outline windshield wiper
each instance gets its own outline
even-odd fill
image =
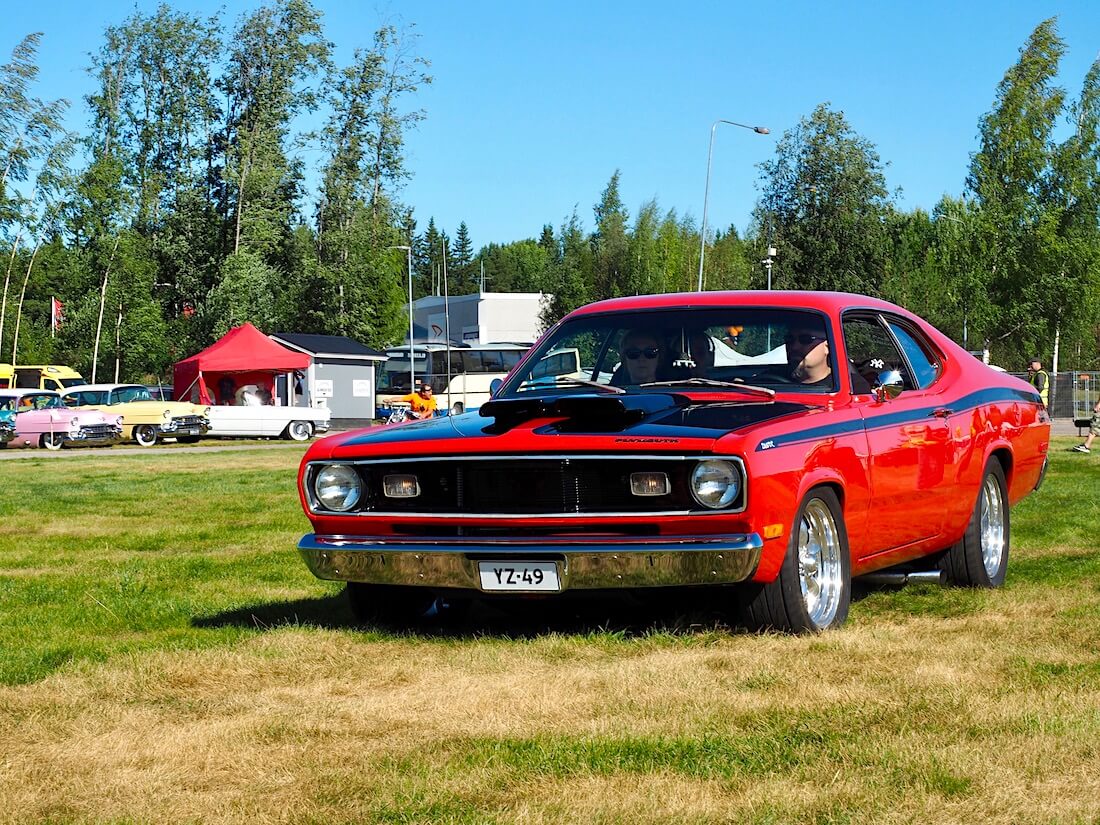
[[[540,389],[555,388],[566,386],[585,386],[607,391],[616,394],[623,394],[627,391],[620,387],[608,384],[603,384],[592,380],[563,376],[556,376],[553,385],[534,383],[518,388],[523,391],[532,391]]]
[[[769,398],[774,398],[776,391],[764,387],[736,382],[730,382],[697,377],[684,379],[645,383],[639,386],[644,387],[676,387],[683,386],[714,387],[732,388],[752,394],[757,394]]]

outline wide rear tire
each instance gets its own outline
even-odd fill
[[[962,539],[948,550],[939,563],[949,584],[962,587],[993,588],[1003,585],[1007,571],[1010,543],[1010,521],[1006,482],[1002,466],[996,458],[990,458],[983,472],[982,482],[972,514]]]
[[[770,583],[749,585],[744,594],[743,616],[747,625],[754,630],[776,630],[789,633],[815,633],[839,627],[847,618],[851,595],[851,563],[848,537],[839,501],[833,489],[821,487],[809,492],[797,511],[790,534],[787,551],[777,578]]]

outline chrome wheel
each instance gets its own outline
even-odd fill
[[[983,564],[987,575],[992,579],[999,572],[1002,562],[1005,543],[1005,506],[1001,486],[992,474],[987,474],[984,481],[981,495],[980,514],[980,544]]]
[[[291,440],[298,441],[306,441],[312,436],[312,426],[309,422],[297,421],[293,421],[288,426],[288,435]]]
[[[42,446],[49,451],[56,451],[61,450],[64,443],[64,435],[60,433],[43,433],[41,440]]]
[[[158,437],[157,429],[152,425],[138,425],[133,430],[133,437],[137,444],[144,447],[152,446],[156,444]]]
[[[843,588],[842,548],[838,530],[830,509],[821,499],[813,499],[807,505],[799,525],[798,542],[798,563],[801,591],[806,611],[812,623],[819,628],[825,628],[831,625],[836,617]]]

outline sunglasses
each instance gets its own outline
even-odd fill
[[[826,340],[825,336],[809,334],[800,334],[796,335],[787,335],[784,342],[789,345],[797,342],[806,347],[816,341],[822,341]]]
[[[656,359],[660,351],[660,347],[646,347],[644,348],[629,348],[624,351],[626,359],[635,360],[643,356],[647,359]]]

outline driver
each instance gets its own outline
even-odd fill
[[[796,383],[815,386],[831,386],[832,380],[827,337],[823,328],[806,325],[798,325],[789,329],[785,340],[789,378]]]

